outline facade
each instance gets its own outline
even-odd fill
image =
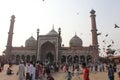
[[[11,18],[10,29],[8,35],[8,40],[5,52],[6,58],[11,60],[17,62],[21,59],[25,60],[23,61],[28,61],[35,60],[33,61],[40,60],[42,62],[49,61],[51,63],[56,62],[65,63],[63,62],[72,63],[90,62],[94,62],[97,61],[99,57],[98,48],[97,31],[96,27],[95,12],[96,11],[92,10],[90,11],[91,23],[92,41],[92,45],[86,47],[82,45],[83,43],[82,39],[75,34],[71,39],[69,42],[69,47],[64,47],[66,46],[61,45],[62,41],[61,30],[61,28],[58,29],[58,32],[54,30],[54,26],[53,28],[48,34],[42,35],[39,34],[39,29],[37,29],[37,40],[32,36],[25,41],[25,47],[21,46],[22,47],[13,47],[12,44],[13,29],[14,27],[15,18],[14,14]]]

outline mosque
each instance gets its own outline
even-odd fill
[[[58,32],[54,30],[54,27],[51,31],[44,35],[40,35],[39,33],[39,29],[37,29],[37,40],[32,36],[25,41],[25,46],[17,47],[12,46],[13,31],[14,27],[15,17],[14,15],[11,16],[10,27],[8,35],[8,39],[7,44],[5,51],[6,60],[7,59],[9,59],[13,61],[17,62],[21,59],[25,61],[29,61],[33,60],[34,61],[38,60],[43,62],[48,61],[51,63],[56,62],[65,63],[73,63],[90,62],[94,62],[98,60],[99,58],[98,45],[97,32],[96,23],[95,16],[96,18],[95,11],[93,9],[90,11],[91,25],[92,41],[92,45],[85,47],[87,46],[83,46],[83,42],[81,38],[76,35],[73,36],[69,42],[69,47],[64,47],[66,46],[61,45],[62,41],[61,30],[61,28],[58,29]]]

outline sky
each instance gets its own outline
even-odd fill
[[[114,28],[114,24],[118,24],[116,25],[120,26],[120,0],[43,0],[0,0],[0,28],[1,26],[0,33],[0,55],[6,48],[6,47],[8,35],[10,24],[10,20],[12,15],[14,14],[16,18],[15,19],[14,30],[13,39],[13,43],[12,45],[16,47],[25,46],[25,42],[28,38],[32,36],[36,39],[36,35],[37,29],[38,27],[40,30],[40,35],[44,35],[48,33],[52,28],[52,27],[54,23],[54,28],[57,32],[59,27],[61,28],[62,42],[65,46],[69,46],[69,42],[71,38],[75,35],[75,33],[81,38],[83,42],[83,46],[88,46],[92,44],[91,35],[91,27],[90,10],[93,9],[96,11],[96,21],[98,32],[102,34],[98,36],[98,38],[99,46],[101,50],[100,53],[101,56],[104,56],[105,54],[103,51],[103,47],[108,45],[111,44],[111,41],[114,41],[114,45],[113,43],[111,47],[113,49],[119,50],[120,48],[120,38],[119,36],[120,32],[120,28]],[[103,40],[106,40],[106,43],[103,43]],[[108,34],[108,35],[106,38],[105,35]]]

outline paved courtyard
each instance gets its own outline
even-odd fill
[[[6,74],[6,70],[8,66],[9,65],[5,65],[5,69],[1,72],[0,73],[0,80],[18,80],[18,75],[17,77],[16,73],[18,69],[18,66],[14,65],[12,67],[13,72],[14,70],[14,74],[9,76],[7,75]],[[108,80],[107,77],[107,72],[100,72],[96,73],[90,73],[90,80]],[[53,73],[52,75],[54,76],[55,80],[66,80],[65,77],[66,75],[67,74],[61,71],[58,73]],[[118,77],[116,72],[115,74],[115,80],[118,80],[117,76]],[[74,76],[72,79],[73,80],[75,80]],[[83,75],[79,76],[82,77],[82,76]]]

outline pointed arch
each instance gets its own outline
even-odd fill
[[[85,62],[85,57],[86,56],[82,55],[80,57],[80,63],[81,63]]]
[[[32,61],[35,62],[36,60],[36,59],[35,55],[32,55]]]
[[[21,58],[24,62],[25,60],[25,56],[23,55],[22,54]]]
[[[86,58],[88,63],[92,61],[92,56],[91,55],[87,55]]]
[[[29,62],[30,62],[30,55],[27,55],[26,57],[26,61]]]
[[[61,63],[65,63],[66,61],[66,57],[67,56],[63,55],[61,57]]]
[[[55,58],[56,54],[55,45],[49,41],[48,41],[46,42],[43,44],[42,43],[41,50],[41,54],[40,55],[42,63],[43,62],[47,60],[49,57],[51,62],[55,62]]]
[[[74,57],[74,63],[79,63],[79,58],[76,54]]]
[[[20,59],[20,55],[16,55],[16,64],[19,64]]]
[[[67,56],[67,61],[68,63],[72,63],[72,56],[70,55]]]

